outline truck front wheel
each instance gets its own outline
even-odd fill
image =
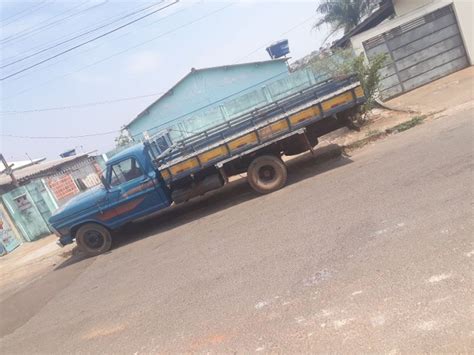
[[[248,181],[252,188],[258,192],[264,194],[272,192],[281,188],[286,184],[287,178],[287,170],[286,166],[280,158],[272,155],[265,155],[255,158],[249,165],[247,172]]]
[[[103,253],[107,251],[111,248],[112,242],[110,231],[106,228],[98,224],[94,223],[89,223],[84,225],[79,228],[76,234],[76,242],[80,249],[85,252],[89,256],[95,256]]]

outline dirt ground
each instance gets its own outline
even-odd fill
[[[8,297],[17,290],[24,287],[44,275],[53,270],[55,266],[61,263],[71,256],[74,244],[61,249],[56,243],[57,239],[56,235],[51,235],[34,242],[28,243],[24,243],[11,253],[0,258],[0,300],[4,299]]]

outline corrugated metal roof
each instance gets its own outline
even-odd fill
[[[89,157],[89,152],[84,154],[78,155],[60,159],[56,160],[48,161],[38,164],[33,165],[14,171],[14,175],[19,182],[32,178],[36,175],[50,171],[56,170],[65,164],[70,163],[74,161],[84,159]],[[11,179],[9,175],[1,174],[0,177],[0,185],[8,185],[12,183]]]

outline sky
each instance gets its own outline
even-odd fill
[[[290,55],[294,61],[319,48],[327,29],[315,30],[311,27],[317,20],[315,0],[283,1],[251,0],[234,1],[222,0],[184,0],[152,14],[150,13],[171,4],[175,0],[152,1],[81,0],[40,0],[36,1],[1,1],[0,22],[1,67],[0,72],[0,150],[9,162],[44,157],[56,160],[62,152],[74,148],[79,152],[106,152],[114,148],[114,140],[121,128],[192,69],[270,59],[264,48],[276,40],[288,38],[290,46]],[[149,16],[98,39],[94,38],[148,13]],[[60,53],[76,46],[80,46],[64,54]],[[26,69],[44,60],[42,64]],[[88,136],[75,139],[70,136]]]

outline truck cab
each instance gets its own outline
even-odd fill
[[[71,244],[75,238],[77,245],[89,255],[97,255],[111,248],[111,232],[129,222],[170,206],[172,202],[170,191],[159,172],[155,168],[150,157],[147,146],[140,143],[124,150],[116,155],[106,163],[106,169],[102,177],[102,185],[85,192],[71,199],[50,217],[49,222],[55,232],[58,236],[60,245]]]

